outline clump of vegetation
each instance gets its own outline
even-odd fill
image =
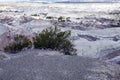
[[[40,16],[37,14],[33,14],[30,16]]]
[[[51,16],[47,16],[46,19],[53,19],[53,17]]]
[[[34,48],[43,49],[48,49],[57,50],[64,53],[66,55],[75,55],[76,53],[76,49],[73,48],[73,45],[69,38],[71,34],[71,31],[61,31],[61,29],[55,26],[56,27],[51,27],[44,30],[40,33],[38,34],[34,37],[33,38],[33,43],[31,42],[32,41],[25,36],[23,35],[14,35],[13,40],[13,42],[4,47],[4,50],[5,52],[16,53],[25,49],[28,49],[32,47],[32,43],[34,46]]]
[[[65,18],[61,16],[58,18],[58,22],[65,22]]]
[[[33,42],[35,43],[33,43],[35,48],[43,49],[41,48],[46,49],[48,49],[57,50],[62,52],[66,54],[64,55],[74,55],[76,53],[76,49],[73,48],[73,45],[69,39],[68,39],[71,34],[71,31],[62,31],[57,27],[52,27],[48,28],[44,30],[36,36],[33,38]]]
[[[32,47],[32,43],[27,37],[23,35],[17,35],[19,34],[15,35],[14,34],[13,42],[8,45],[5,47],[4,46],[4,50],[5,52],[16,53],[22,50],[27,48],[27,49]]]
[[[66,20],[67,22],[71,22],[70,17],[67,17]]]

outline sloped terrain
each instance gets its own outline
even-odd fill
[[[79,57],[80,56],[72,56],[54,55],[49,55],[53,53],[53,54],[57,52],[45,51],[47,52],[38,50],[36,53],[34,49],[34,51],[31,51],[31,53],[22,52],[23,54],[27,54],[26,55],[22,56],[18,56],[7,60],[1,60],[0,63],[0,80],[120,80],[120,66],[118,65],[113,64],[104,62],[103,61],[99,61],[95,59]],[[50,54],[48,55],[39,55],[41,54]]]
[[[111,4],[105,3],[101,4],[103,3],[75,4],[65,4],[53,3],[49,4],[37,3],[4,3],[0,3],[0,80],[120,80],[120,65],[116,65],[120,63],[120,13],[119,11],[120,7],[120,3],[109,3]],[[3,52],[3,48],[9,43],[13,40],[13,35],[16,34],[21,34],[26,36],[31,40],[33,36],[40,32],[44,29],[55,25],[60,26],[60,27],[62,31],[67,30],[71,30],[72,34],[70,38],[73,42],[74,46],[77,50],[77,56],[66,56],[61,53],[56,51],[46,50],[41,50],[31,49],[24,51],[22,51],[16,54],[7,53]],[[58,19],[61,15],[64,18],[66,18],[65,22],[59,22]],[[47,17],[54,17],[51,19],[47,19]],[[109,62],[114,62],[112,63]]]

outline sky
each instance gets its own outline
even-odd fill
[[[47,1],[51,2],[64,1],[68,1],[77,2],[75,1],[84,2],[97,2],[95,1],[99,2],[103,1],[101,2],[112,1],[110,2],[115,1],[119,1],[120,3],[120,0],[0,0],[0,2],[11,2],[24,1]]]

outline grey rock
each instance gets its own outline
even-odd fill
[[[32,53],[31,54],[22,56],[20,57],[12,58],[9,60],[1,60],[0,63],[0,69],[3,71],[0,71],[0,80],[120,80],[120,66],[115,64],[103,62],[104,61],[99,61],[95,59],[79,57],[80,56],[66,56],[62,55],[46,56],[37,56],[36,54]]]
[[[101,40],[99,38],[88,35],[77,35],[81,38],[83,38],[89,40],[87,41],[92,41]]]

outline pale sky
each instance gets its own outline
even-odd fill
[[[91,2],[94,1],[99,1],[97,2],[101,1],[105,2],[103,1],[120,1],[120,0],[0,0],[0,2],[10,2],[23,1],[53,1],[51,2],[60,1],[73,1],[73,2],[78,1],[82,1],[82,2],[86,1],[90,2],[89,1]]]

